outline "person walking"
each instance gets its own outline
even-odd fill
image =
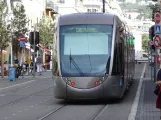
[[[42,67],[42,59],[40,55],[41,54],[39,54],[36,61],[37,71],[39,74],[40,75],[41,75]]]

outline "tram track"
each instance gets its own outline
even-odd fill
[[[45,83],[46,82],[50,80],[43,80],[42,82],[38,82],[37,84],[37,82],[34,84],[23,87],[14,89],[15,90],[10,90],[6,92],[2,92],[0,95],[1,96],[3,96],[7,94],[20,91],[24,89],[29,88],[35,86],[39,84]],[[38,81],[37,79],[36,81]],[[52,79],[52,78],[51,77],[51,79]]]
[[[47,118],[60,110],[67,106],[67,104],[65,104],[60,107],[53,110],[42,117],[37,120],[47,120]],[[96,112],[96,113],[92,118],[91,120],[97,120],[97,118],[101,115],[102,111],[103,113],[104,111],[108,106],[107,104],[105,105],[97,111]]]
[[[0,108],[1,109],[12,105],[20,102],[30,98],[42,92],[47,91],[51,89],[53,89],[53,87],[49,87],[49,88],[41,90],[41,91],[31,94],[16,100],[10,102],[6,104],[1,105]]]
[[[91,120],[97,120],[97,119],[104,111],[108,106],[107,104],[105,105],[99,110],[98,110]]]
[[[49,113],[38,119],[39,120],[44,120],[50,116],[51,115],[52,115],[57,112],[61,109],[65,107],[66,106],[68,105],[66,104],[65,104],[60,107],[53,110]]]

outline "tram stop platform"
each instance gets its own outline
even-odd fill
[[[135,120],[160,120],[160,110],[156,108],[156,97],[158,97],[154,94],[153,90],[154,91],[156,85],[155,84],[153,80],[151,80],[151,67],[147,65],[147,69],[145,74],[145,78],[143,78],[143,81],[141,90],[140,97],[137,110],[136,116]]]

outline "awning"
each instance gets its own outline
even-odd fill
[[[2,54],[7,54],[7,52],[8,51],[4,50],[3,49]],[[1,53],[1,49],[0,51]]]
[[[35,52],[34,51],[31,47],[30,49],[30,44],[28,43],[26,43],[26,49],[30,50],[31,48],[31,52]]]

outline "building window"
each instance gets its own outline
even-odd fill
[[[87,9],[87,12],[91,12],[91,9]]]
[[[58,3],[65,3],[65,0],[58,0]]]
[[[92,12],[96,12],[97,10],[96,9],[92,9]]]

